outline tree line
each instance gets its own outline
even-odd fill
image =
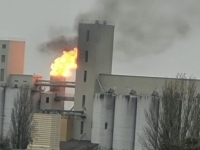
[[[165,84],[163,87],[161,96],[157,94],[152,96],[152,100],[149,107],[145,112],[145,116],[147,124],[143,129],[143,134],[139,136],[139,141],[142,146],[144,150],[200,150],[200,94],[198,94],[196,90],[197,86],[196,80],[192,79],[186,79],[185,74],[179,74],[175,80],[166,80]]]
[[[30,94],[31,90],[30,90],[29,86],[24,86],[19,88],[19,91],[16,98],[15,98],[11,114],[11,123],[10,130],[8,134],[9,135],[0,135],[0,149],[3,150],[22,149],[26,149],[27,147],[32,141],[35,128],[35,124],[33,122],[33,116],[32,111],[33,113],[32,106],[32,102]]]

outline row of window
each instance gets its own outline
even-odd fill
[[[18,80],[14,80],[14,82],[18,82]],[[22,82],[26,82],[28,81],[24,81]]]
[[[84,121],[81,121],[80,132],[80,134],[83,134],[84,125]],[[84,94],[82,97],[82,108],[86,107],[85,106],[85,103],[86,97]],[[87,30],[86,33],[86,40],[88,43],[90,35],[90,30]],[[87,71],[84,71],[83,83],[84,82],[88,81],[87,80]],[[88,62],[88,51],[85,51],[85,62]]]

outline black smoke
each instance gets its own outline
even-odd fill
[[[191,28],[191,24],[190,19],[200,15],[198,6],[200,6],[200,0],[189,0],[191,1],[183,0],[98,0],[97,2],[95,11],[90,11],[84,14],[80,14],[75,20],[75,26],[76,28],[79,20],[105,20],[110,21],[115,23],[115,32],[114,51],[128,57],[134,58],[143,56],[148,55],[153,55],[158,54],[163,52],[172,46],[177,40],[181,40],[183,38],[187,38],[187,36],[190,32]],[[40,50],[45,51],[50,51],[48,50],[57,51],[62,51],[63,47],[69,49],[77,45],[77,38],[70,37],[63,35],[52,39],[47,42],[42,44]]]
[[[106,20],[115,22],[115,34],[114,51],[124,55],[126,57],[133,58],[140,57],[146,55],[153,55],[158,54],[163,52],[172,46],[177,40],[181,40],[183,38],[187,38],[187,36],[190,32],[191,28],[191,24],[190,19],[200,15],[198,6],[200,6],[200,1],[196,0],[192,0],[188,1],[184,0],[99,0],[98,6],[96,10],[85,14],[81,14],[77,19],[94,20],[98,18],[101,20]]]

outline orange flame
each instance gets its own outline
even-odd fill
[[[77,54],[77,50],[78,52],[77,48],[73,48],[75,49],[68,51],[64,51],[61,57],[56,58],[52,64],[51,65],[51,70],[50,75],[53,76],[61,76],[68,77],[72,75],[72,70],[77,68],[77,62],[76,64]]]

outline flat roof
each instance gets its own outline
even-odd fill
[[[26,76],[39,77],[43,77],[40,75],[36,75],[24,74],[9,74],[12,76]]]
[[[98,74],[101,76],[110,76],[121,77],[125,77],[129,78],[133,77],[138,78],[146,78],[161,79],[174,79],[172,80],[179,79],[177,78],[173,77],[175,78],[167,77],[160,77],[146,76],[140,76],[128,75],[124,75],[110,74]],[[187,78],[184,80],[195,80],[200,81],[200,79],[193,78],[189,79],[191,78]]]

